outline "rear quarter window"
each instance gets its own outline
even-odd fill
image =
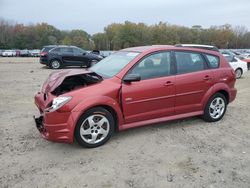
[[[43,52],[48,52],[55,47],[45,47],[40,51]]]
[[[213,55],[209,54],[205,54],[206,57],[208,61],[210,67],[213,68],[218,68],[219,66],[220,61],[218,56]]]

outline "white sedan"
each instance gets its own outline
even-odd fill
[[[248,71],[247,63],[246,62],[241,60],[238,58],[237,57],[225,54],[222,55],[227,59],[227,60],[231,66],[235,71],[236,76],[237,80],[238,78],[242,78],[241,77],[244,73]]]
[[[16,56],[16,51],[14,50],[6,50],[2,52],[2,56],[5,57],[10,57],[13,56],[11,57]]]

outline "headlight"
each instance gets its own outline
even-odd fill
[[[55,111],[71,100],[73,98],[70,96],[64,96],[62,97],[58,97],[53,99],[51,107],[50,107],[45,110],[51,112]]]

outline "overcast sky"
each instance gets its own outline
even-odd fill
[[[15,21],[19,23],[29,24],[33,24],[41,22],[46,22],[60,29],[70,30],[73,29],[82,29],[91,34],[98,32],[102,32],[104,27],[114,22],[121,23],[127,20],[134,22],[143,22],[150,25],[161,21],[173,24],[188,26],[197,25],[201,25],[206,28],[212,25],[222,25],[226,23],[234,25],[243,25],[250,29],[250,0],[167,0],[86,0],[0,0],[0,17],[8,20]]]

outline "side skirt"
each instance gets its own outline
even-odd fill
[[[194,112],[182,114],[171,116],[159,118],[153,119],[142,121],[130,123],[121,125],[120,127],[119,125],[119,130],[123,130],[131,128],[143,126],[157,123],[168,121],[174,120],[181,119],[185,118],[190,117],[196,116],[203,115],[204,112],[202,111],[197,111],[195,112]]]

